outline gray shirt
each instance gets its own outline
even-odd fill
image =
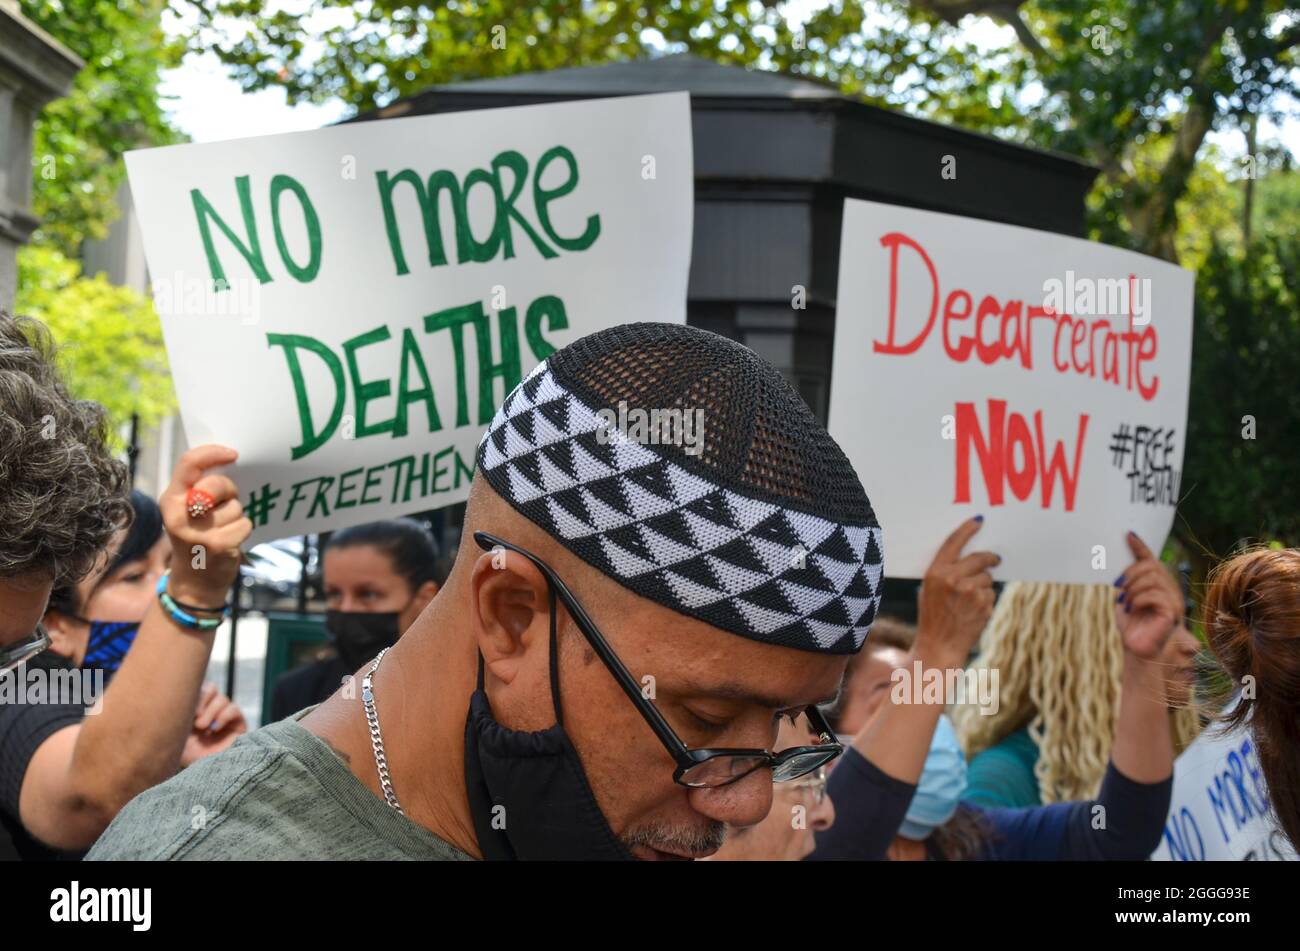
[[[309,709],[241,737],[229,750],[200,760],[169,780],[135,797],[117,816],[86,857],[90,860],[327,860],[352,859],[471,860],[470,856],[393,810],[363,784],[329,746],[297,722]]]

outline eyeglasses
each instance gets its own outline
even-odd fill
[[[840,755],[844,748],[836,739],[831,728],[814,704],[803,710],[819,740],[818,745],[794,747],[777,753],[749,748],[690,749],[679,737],[651,700],[644,696],[641,685],[620,660],[580,603],[551,567],[528,551],[483,531],[474,532],[474,540],[485,552],[500,548],[514,552],[527,559],[541,572],[592,648],[670,754],[677,766],[672,777],[677,784],[694,788],[713,788],[729,785],[763,768],[771,768],[774,783],[795,780],[824,766]]]
[[[20,665],[50,647],[51,641],[43,625],[38,623],[34,632],[30,635],[11,645],[0,647],[0,674]]]
[[[796,789],[800,794],[811,793],[815,803],[819,805],[825,801],[827,793],[828,772],[826,766],[821,766],[813,773],[790,784],[790,787]]]

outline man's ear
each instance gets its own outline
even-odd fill
[[[476,641],[487,668],[496,678],[508,684],[514,680],[527,663],[535,663],[548,652],[549,626],[548,584],[541,571],[527,559],[515,552],[499,549],[479,555],[470,575]]]
[[[74,619],[60,611],[54,609],[47,611],[43,622],[51,641],[51,650],[60,655],[76,662],[80,654],[83,656],[88,643],[89,629],[85,623]]]

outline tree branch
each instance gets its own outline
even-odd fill
[[[1026,22],[1017,6],[1009,5],[1007,9],[999,15],[1012,27],[1023,46],[1038,60],[1052,61],[1054,57],[1041,43]]]
[[[1300,44],[1300,20],[1297,20],[1279,34],[1273,45],[1274,55],[1278,55]]]
[[[955,26],[966,15],[983,15],[1000,20],[1012,27],[1020,42],[1033,57],[1040,59],[1052,59],[1050,52],[1044,47],[1022,16],[1020,7],[1025,0],[913,0],[913,6],[926,11]]]
[[[1157,187],[1129,214],[1134,233],[1148,252],[1172,261],[1176,260],[1173,238],[1177,200],[1183,195],[1199,149],[1212,126],[1216,113],[1210,79],[1215,69],[1214,54],[1232,20],[1232,11],[1224,8],[1207,34],[1202,55],[1191,83],[1192,93],[1182,121],[1175,132],[1172,152],[1160,170]]]

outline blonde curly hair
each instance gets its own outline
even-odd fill
[[[981,639],[978,657],[970,666],[999,671],[999,707],[994,715],[984,715],[976,704],[955,705],[951,714],[966,755],[971,758],[1025,725],[1039,750],[1035,771],[1042,803],[1090,799],[1097,795],[1112,749],[1118,715],[1124,648],[1114,617],[1114,589],[1109,586],[1014,582],[1006,585]],[[1190,705],[1171,710],[1171,724],[1176,753],[1181,752],[1201,730],[1197,710]]]

